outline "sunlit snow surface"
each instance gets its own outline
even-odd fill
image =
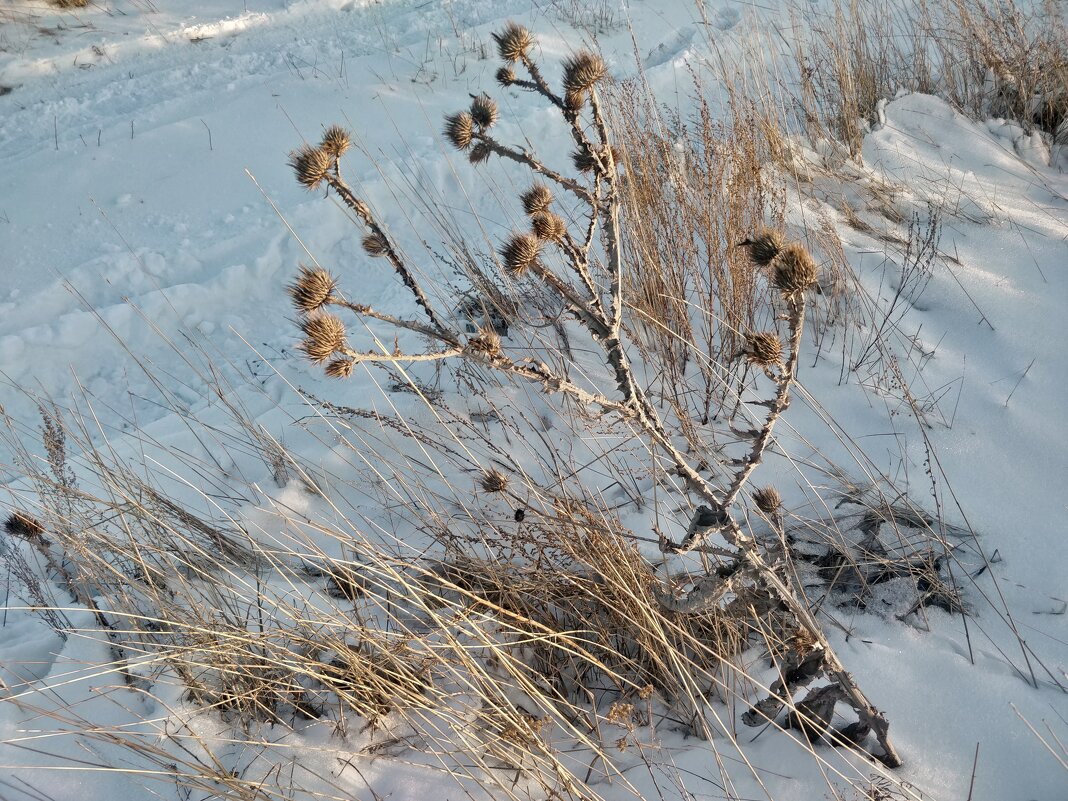
[[[359,301],[400,316],[415,312],[405,289],[362,251],[341,209],[293,182],[286,154],[340,121],[357,132],[360,146],[416,194],[443,199],[461,209],[460,220],[482,214],[468,234],[479,244],[510,229],[497,197],[484,197],[474,168],[450,160],[438,134],[442,114],[465,106],[471,93],[495,86],[490,32],[510,17],[532,27],[549,64],[584,40],[554,9],[515,0],[111,2],[70,13],[8,0],[0,7],[0,401],[16,427],[30,433],[37,425],[36,402],[23,392],[48,395],[94,417],[104,436],[121,452],[137,453],[133,432],[270,488],[269,468],[254,458],[241,462],[192,436],[173,407],[224,422],[194,355],[192,342],[213,356],[234,386],[231,399],[287,446],[314,451],[314,440],[289,424],[304,413],[294,385],[342,404],[368,390],[370,378],[343,384],[325,381],[292,351],[297,335],[284,287],[308,249],[359,293]],[[959,618],[930,612],[931,631],[869,613],[826,627],[848,668],[888,717],[905,761],[899,774],[930,798],[980,801],[1064,801],[1068,774],[1027,729],[1068,733],[1068,696],[1051,685],[1068,684],[1068,176],[1049,165],[1050,154],[1010,122],[969,120],[930,95],[891,99],[840,191],[851,198],[849,183],[884,182],[901,219],[942,208],[941,251],[953,257],[939,262],[926,288],[898,320],[902,332],[932,354],[906,376],[929,415],[934,453],[876,379],[843,383],[834,350],[800,372],[804,391],[788,412],[796,454],[815,443],[830,458],[847,462],[821,417],[832,416],[882,471],[929,502],[925,473],[933,458],[946,516],[980,533],[986,555],[997,553],[997,587],[988,581],[970,588],[992,595],[1053,676],[1032,664],[1041,688],[1033,688],[1015,666],[1025,666],[1015,636],[978,596],[966,633]],[[0,678],[27,706],[0,703],[0,798],[117,801],[145,797],[144,777],[84,767],[128,767],[129,756],[100,743],[57,732],[94,725],[142,730],[150,740],[176,721],[182,696],[154,700],[116,687],[118,679],[85,671],[86,665],[108,660],[104,644],[87,636],[60,641],[36,614],[16,608],[0,613]],[[616,78],[636,73],[629,16],[648,79],[667,102],[685,105],[689,62],[702,69],[710,23],[718,47],[730,50],[770,13],[751,4],[711,3],[702,19],[686,0],[634,1],[599,40]],[[308,776],[329,776],[353,798],[459,798],[441,774],[388,757],[359,765],[359,777],[341,765],[356,744],[311,728],[300,734],[277,731]],[[891,304],[897,289],[885,242],[849,226],[835,204],[793,199],[788,219],[794,231],[828,218],[847,245],[847,256],[873,303]],[[775,799],[817,799],[828,791],[807,753],[768,732],[746,747]],[[531,99],[501,92],[502,128],[509,139],[556,140],[567,151],[566,131]],[[358,155],[347,161],[350,177],[394,231],[407,231],[418,210],[398,203],[371,160]],[[728,797],[713,781],[708,746],[665,733],[664,747],[699,799]],[[0,444],[0,481],[19,482],[10,443]],[[166,799],[184,799],[171,782],[147,782]],[[787,464],[767,466],[787,487],[797,482]],[[298,494],[266,488],[291,507],[308,502]],[[85,609],[68,612],[75,625],[93,628]],[[507,179],[493,180],[486,195],[508,195]],[[232,768],[253,760],[234,745]],[[343,459],[323,456],[329,470],[344,469]],[[739,797],[757,797],[759,788],[745,785]]]

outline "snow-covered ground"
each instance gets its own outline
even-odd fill
[[[698,8],[683,0],[635,0],[628,4],[502,0],[173,0],[114,0],[63,13],[40,4],[3,0],[0,10],[0,380],[2,410],[35,453],[41,395],[92,419],[92,441],[179,471],[173,454],[262,490],[262,496],[226,507],[256,526],[264,499],[312,517],[323,513],[293,487],[277,489],[264,459],[228,449],[227,412],[212,384],[255,425],[335,477],[354,456],[317,453],[319,436],[292,422],[310,413],[295,388],[345,406],[375,389],[368,376],[347,384],[326,380],[294,351],[297,333],[285,288],[309,250],[368,305],[403,317],[416,309],[400,282],[367,259],[343,209],[296,185],[286,155],[329,123],[343,122],[359,137],[349,176],[393,230],[407,230],[420,195],[472,219],[470,238],[498,241],[510,226],[496,197],[482,197],[473,167],[453,161],[439,134],[441,115],[464,107],[472,93],[495,86],[492,32],[513,17],[536,31],[547,64],[588,40],[576,21],[600,26],[598,41],[616,79],[636,74],[635,51],[658,96],[685,106],[690,66],[708,70],[709,41],[722,53],[736,48],[783,9],[725,1]],[[976,576],[961,581],[969,617],[930,610],[926,627],[872,611],[825,625],[846,666],[889,720],[905,765],[894,774],[926,799],[1056,801],[1068,798],[1068,549],[1065,545],[1068,473],[1068,350],[1062,324],[1068,301],[1068,180],[1042,143],[1009,121],[967,119],[933,96],[904,94],[887,102],[863,145],[863,165],[836,166],[817,197],[799,189],[790,197],[786,219],[795,233],[828,221],[837,229],[872,320],[890,319],[914,409],[892,373],[842,369],[840,349],[803,362],[800,391],[781,435],[800,464],[818,452],[849,468],[853,442],[865,449],[868,470],[886,474],[923,506],[976,533],[961,564]],[[107,642],[96,636],[57,637],[5,557],[7,605],[0,626],[0,799],[100,800],[145,798],[144,784],[164,799],[207,798],[144,775],[128,752],[76,731],[96,726],[156,741],[188,704],[178,690],[139,694],[91,668],[108,662]],[[328,777],[337,797],[412,799],[459,796],[458,787],[407,755],[342,766],[357,744],[309,731],[277,733],[275,746],[310,776]],[[809,754],[768,732],[746,746],[745,754],[775,799],[831,797]],[[719,788],[708,745],[663,731],[660,758],[688,779],[675,798],[750,798],[764,792],[751,779],[733,792]],[[500,91],[503,125],[512,138],[567,137],[536,103]],[[938,216],[937,253],[902,285],[902,246],[914,213],[921,229]],[[1,504],[31,509],[17,447],[0,441],[0,482],[11,489]],[[233,743],[224,768],[262,779],[270,774],[261,748]],[[778,459],[766,467],[792,503],[807,500],[794,464]],[[389,512],[372,509],[370,492],[350,502],[371,528],[389,526]],[[220,722],[198,717],[196,736],[233,736]],[[93,631],[92,613],[78,607],[64,612],[75,629]],[[631,778],[651,798],[671,782]],[[390,402],[417,415],[419,405],[400,393]],[[834,153],[806,150],[807,159],[833,161]],[[412,191],[398,204],[392,187],[407,183]],[[512,192],[505,177],[486,194]],[[870,202],[874,185],[889,210]],[[433,233],[408,234],[413,248]]]

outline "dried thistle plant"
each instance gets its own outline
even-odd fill
[[[484,491],[491,493],[502,493],[509,487],[509,479],[505,474],[495,468],[485,471],[480,481],[480,485]]]
[[[496,122],[499,114],[497,103],[485,93],[481,93],[473,99],[470,111],[470,115],[474,123],[482,129],[487,129],[492,127]]]
[[[746,247],[750,257],[754,264],[763,267],[769,266],[785,245],[785,240],[779,231],[767,229],[762,229],[751,238],[740,243],[740,245]]]
[[[805,292],[816,284],[818,277],[818,269],[814,260],[805,248],[798,243],[792,243],[783,247],[773,259],[770,266],[773,272],[773,284],[786,295],[795,295]]]
[[[301,264],[299,276],[296,281],[289,285],[288,291],[297,310],[304,314],[311,314],[319,310],[330,301],[337,286],[337,279],[321,267],[308,267]]]
[[[344,323],[338,316],[328,313],[320,313],[309,317],[303,322],[301,327],[305,337],[300,347],[313,362],[320,363],[326,362],[336,353],[344,349],[346,345],[346,328]]]
[[[492,34],[497,45],[500,58],[505,61],[512,63],[522,60],[527,57],[529,51],[535,42],[529,30],[516,22],[509,22],[501,32]]]
[[[532,54],[534,39],[526,29],[513,23],[494,36],[503,65],[497,81],[540,96],[560,114],[576,146],[571,156],[578,178],[554,171],[528,146],[512,146],[495,139],[488,130],[497,120],[497,107],[485,94],[475,98],[470,109],[446,117],[443,133],[450,144],[478,163],[494,154],[527,167],[540,181],[518,198],[529,217],[532,233],[512,233],[499,248],[500,262],[506,275],[530,278],[542,286],[589,337],[588,346],[601,353],[606,369],[604,386],[579,385],[549,361],[524,353],[512,359],[499,334],[484,327],[468,339],[440,317],[403,254],[390,242],[369,206],[355,195],[341,177],[338,163],[321,149],[301,149],[292,161],[299,182],[312,188],[325,181],[370,231],[364,239],[364,250],[387,258],[426,314],[428,322],[397,319],[356,304],[343,304],[353,314],[419,334],[437,347],[421,353],[369,354],[349,350],[343,321],[314,307],[324,289],[309,276],[301,296],[314,311],[303,323],[303,350],[333,376],[346,377],[358,361],[412,362],[462,357],[484,367],[536,383],[548,394],[563,393],[585,408],[596,407],[626,425],[667,460],[699,501],[695,516],[679,541],[660,534],[660,549],[667,554],[704,550],[716,534],[733,549],[734,567],[727,582],[713,572],[693,581],[693,588],[682,596],[664,585],[639,555],[633,554],[635,574],[626,581],[640,583],[660,615],[687,616],[706,614],[733,592],[735,606],[746,614],[784,616],[793,627],[812,631],[819,641],[820,660],[815,669],[835,688],[821,697],[820,713],[832,699],[850,704],[862,725],[874,732],[888,764],[899,763],[884,716],[873,707],[838,660],[801,592],[789,576],[776,571],[762,544],[736,518],[735,505],[771,444],[774,427],[788,407],[798,365],[806,307],[804,293],[817,281],[816,263],[803,247],[770,230],[760,230],[744,242],[753,263],[768,268],[770,282],[786,299],[785,339],[770,331],[749,335],[744,353],[774,381],[763,420],[748,434],[749,452],[723,463],[725,478],[709,480],[693,454],[679,447],[678,429],[692,423],[670,403],[661,403],[632,364],[632,335],[626,315],[633,305],[626,295],[622,226],[641,224],[640,218],[622,216],[623,179],[617,169],[625,155],[613,145],[599,86],[608,78],[604,60],[591,53],[577,53],[564,64],[563,97],[550,88]],[[549,210],[553,200],[550,183],[584,206],[590,222],[572,235],[564,219]],[[758,508],[780,509],[772,489],[754,493]],[[488,472],[479,481],[486,491],[499,491],[500,478]],[[778,712],[782,699],[771,698],[760,708]],[[515,521],[531,518],[520,508]]]
[[[500,254],[507,272],[512,275],[518,277],[522,276],[537,264],[541,248],[538,238],[529,234],[521,233],[513,235],[503,247]]]
[[[554,199],[552,191],[548,187],[543,184],[536,184],[521,195],[521,202],[525,211],[528,215],[532,215],[542,212],[547,211]]]
[[[783,344],[778,334],[772,331],[756,332],[747,337],[745,354],[749,361],[763,368],[769,368],[781,364],[783,355]]]

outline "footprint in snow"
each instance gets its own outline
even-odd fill
[[[658,44],[650,51],[645,60],[645,68],[650,69],[669,62],[673,60],[688,49],[694,38],[696,31],[692,26],[676,31],[672,37]]]

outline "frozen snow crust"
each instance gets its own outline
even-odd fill
[[[339,404],[386,403],[369,373],[343,384],[326,380],[294,351],[297,330],[284,286],[310,251],[368,305],[403,317],[417,310],[395,276],[366,258],[343,209],[297,186],[286,163],[286,153],[334,121],[354,129],[362,151],[384,164],[385,176],[361,153],[348,160],[350,176],[394,231],[407,231],[420,210],[398,203],[389,182],[416,181],[412,195],[469,201],[498,238],[509,226],[471,167],[453,166],[438,133],[441,117],[494,83],[491,32],[513,16],[537,31],[545,60],[552,64],[584,39],[557,12],[512,1],[336,2],[123,2],[60,13],[39,5],[7,3],[0,16],[0,177],[0,370],[3,411],[33,440],[38,394],[82,410],[126,459],[144,450],[162,472],[182,469],[175,454],[262,488],[264,503],[229,502],[226,513],[256,526],[268,519],[255,506],[272,504],[312,520],[330,513],[294,484],[278,490],[264,461],[192,432],[188,418],[221,427],[229,420],[202,360],[209,353],[225,378],[227,402],[327,475],[342,475],[356,457],[332,452],[294,420],[310,414],[297,389]],[[925,502],[928,470],[940,480],[938,501],[953,524],[973,527],[992,566],[964,587],[969,619],[930,609],[928,630],[899,620],[892,588],[864,613],[824,625],[846,666],[889,718],[906,764],[897,774],[929,799],[1056,801],[1066,798],[1065,741],[1068,725],[1068,632],[1064,488],[1068,479],[1068,351],[1063,327],[1068,291],[1068,179],[1014,122],[969,120],[933,96],[908,94],[889,101],[863,144],[863,167],[843,168],[837,197],[859,211],[869,228],[852,227],[835,198],[793,200],[787,219],[793,231],[830,220],[872,308],[895,308],[892,325],[924,355],[921,372],[904,365],[928,426],[923,431],[879,376],[843,375],[833,350],[802,363],[801,386],[780,435],[800,457],[817,449],[846,465],[848,456],[832,432],[846,431],[884,472]],[[110,658],[84,606],[65,611],[72,625],[89,633],[62,639],[33,611],[9,573],[8,608],[0,616],[0,798],[105,801],[145,797],[145,784],[166,799],[208,798],[121,769],[140,767],[126,751],[71,733],[89,724],[163,743],[163,735],[234,737],[219,718],[200,715],[177,687],[161,698],[136,692],[91,667]],[[423,761],[387,756],[345,767],[347,757],[374,736],[367,732],[342,740],[311,724],[301,731],[273,730],[270,745],[236,742],[224,750],[225,768],[266,781],[276,754],[336,797],[409,799],[458,797],[462,790]],[[706,21],[728,51],[767,13],[747,4],[715,3],[701,20],[687,2],[633,2],[616,20],[631,20],[648,78],[665,99],[685,105],[686,64],[703,64]],[[900,274],[881,230],[905,230],[857,201],[874,182],[891,187],[889,203],[903,221],[941,209],[940,259],[922,292],[901,292]],[[783,738],[745,730],[745,752],[774,800],[831,796],[807,752]],[[748,775],[733,789],[722,788],[708,746],[664,729],[657,758],[678,768],[694,798],[756,798],[765,792]],[[504,96],[501,116],[513,138],[565,135],[540,105]],[[614,76],[634,74],[631,34],[620,26],[598,38]],[[14,500],[28,497],[17,455],[7,440],[0,447],[0,476]],[[762,483],[799,487],[794,465],[782,458],[764,465]],[[368,495],[350,502],[369,528],[392,525]],[[670,786],[654,776],[628,777],[652,799]],[[1041,658],[1048,672],[1022,658],[1013,627]],[[836,164],[834,151],[815,146],[804,155],[814,163]],[[1060,736],[1059,760],[1029,730]],[[405,240],[414,247],[436,235],[424,223]],[[398,394],[396,408],[418,414],[418,401]],[[492,191],[515,191],[503,180]]]

